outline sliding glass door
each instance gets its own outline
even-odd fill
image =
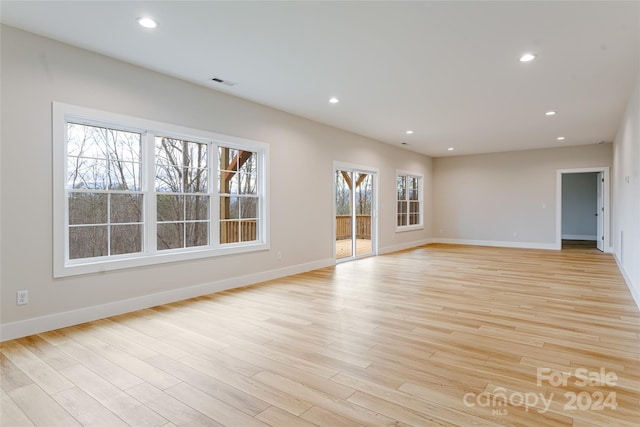
[[[335,247],[336,259],[341,261],[375,254],[375,229],[375,184],[377,172],[341,167],[335,169]]]

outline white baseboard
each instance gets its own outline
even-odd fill
[[[262,282],[326,267],[335,265],[335,259],[325,259],[318,261],[225,279],[149,295],[43,316],[0,325],[0,342],[79,324],[113,316],[156,306]],[[557,249],[556,244],[546,243],[516,242],[456,239],[432,238],[386,247],[379,250],[380,255],[421,246],[432,243],[439,243],[537,249]],[[614,257],[637,306],[640,310],[640,287],[635,288],[630,278],[614,252]],[[611,247],[608,252],[613,252]]]
[[[621,273],[622,274],[626,284],[629,289],[638,309],[640,310],[640,286],[634,286],[630,276],[629,276],[624,267],[619,259],[617,254],[612,251],[616,262]]]
[[[415,241],[412,242],[394,245],[385,247],[378,250],[378,254],[381,255],[399,251],[413,248],[421,246],[428,244],[433,243],[433,239],[425,239],[421,240]]]
[[[147,308],[240,287],[301,273],[329,266],[335,265],[335,259],[325,259],[319,261],[225,279],[182,288],[94,306],[8,323],[0,325],[0,342],[79,324]]]
[[[596,241],[598,236],[594,235],[580,235],[566,234],[562,234],[562,239],[567,240],[571,240],[592,241]]]
[[[555,243],[520,242],[510,241],[501,241],[479,240],[458,239],[442,238],[434,238],[432,243],[441,243],[452,244],[469,245],[480,246],[501,247],[515,248],[534,249],[557,250],[559,249]]]

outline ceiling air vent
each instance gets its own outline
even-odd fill
[[[223,79],[218,77],[213,77],[212,76],[211,81],[229,86],[234,86],[238,83]]]

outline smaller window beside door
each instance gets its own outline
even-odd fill
[[[397,172],[396,177],[397,211],[396,215],[397,219],[397,231],[405,231],[423,228],[423,176],[404,172]]]

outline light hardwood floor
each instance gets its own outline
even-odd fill
[[[418,426],[638,426],[640,410],[640,315],[611,255],[589,249],[546,251],[438,245],[429,246],[343,264],[242,289],[220,293],[3,343],[0,347],[2,383],[1,426],[118,426],[223,425],[244,427],[256,425],[295,426],[413,425]],[[608,383],[581,386],[580,376],[594,375]],[[566,385],[551,383],[562,372],[571,373]],[[538,381],[537,369],[548,375]],[[541,393],[549,404],[547,411],[540,398]],[[600,378],[601,369],[610,375]]]

